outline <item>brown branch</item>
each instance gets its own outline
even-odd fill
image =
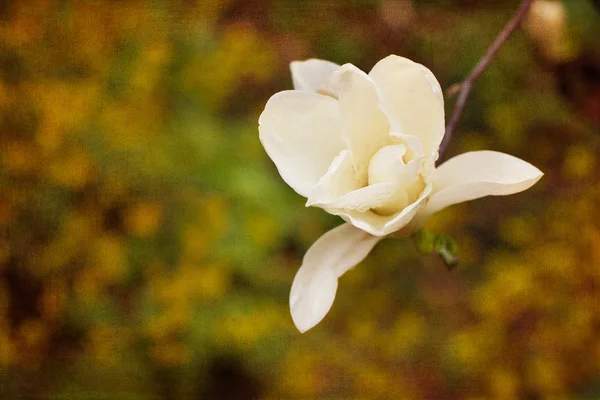
[[[486,53],[479,61],[464,81],[458,85],[460,90],[452,115],[446,127],[445,134],[439,149],[438,165],[442,160],[442,155],[446,150],[454,132],[472,88],[506,41],[521,23],[534,0],[523,0],[514,14],[493,42],[489,47]]]

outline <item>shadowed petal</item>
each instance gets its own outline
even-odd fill
[[[282,91],[271,97],[259,119],[259,133],[260,139],[267,153],[273,161],[285,182],[301,195],[308,197],[320,179],[327,171],[333,160],[345,146],[342,140],[342,132],[343,128],[337,100],[330,97],[314,93],[295,91]]]
[[[359,189],[361,185],[356,176],[352,163],[352,158],[348,150],[343,150],[334,160],[330,166],[328,171],[319,181],[307,200],[306,206],[318,206],[318,203],[325,203],[330,202],[354,190]]]
[[[368,210],[388,205],[394,198],[396,194],[397,184],[387,183],[379,183],[360,188],[335,199],[330,201],[315,201],[310,204],[313,206],[320,207],[325,209],[336,208],[347,210],[354,210],[360,212],[364,212]]]
[[[344,140],[352,155],[357,177],[366,183],[366,174],[370,160],[377,151],[383,147],[392,144],[392,139],[390,135],[390,125],[387,117],[380,105],[381,100],[373,80],[365,73],[351,64],[345,64],[334,73],[331,80],[331,85],[338,93],[340,110],[344,125]]]

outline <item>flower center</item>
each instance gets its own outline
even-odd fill
[[[383,183],[390,183],[394,185],[394,193],[390,201],[377,207],[373,211],[381,215],[390,215],[400,211],[416,200],[423,187],[422,180],[419,173],[420,171],[421,159],[414,159],[408,154],[406,145],[398,144],[383,147],[371,158],[368,169],[368,185]]]

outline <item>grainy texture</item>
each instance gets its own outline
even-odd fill
[[[313,208],[303,209],[303,200],[284,184],[258,141],[257,119],[270,95],[291,87],[288,62],[315,56],[340,63],[351,62],[364,70],[392,52],[429,66],[444,88],[465,79],[518,6],[519,1],[376,0],[309,2],[287,0],[75,1],[0,1],[0,399],[150,399],[234,398],[320,399],[327,398],[454,399],[483,398],[600,398],[600,191],[599,187],[600,17],[592,1],[563,1],[567,36],[543,35],[566,43],[541,43],[531,33],[550,28],[539,20],[514,33],[476,84],[446,156],[482,149],[500,150],[531,162],[546,174],[533,189],[515,196],[483,199],[444,210],[427,223],[432,232],[450,234],[459,246],[460,265],[450,273],[436,257],[421,257],[408,240],[386,240],[377,245],[368,259],[341,278],[339,294],[327,320],[303,336],[294,327],[288,309],[289,286],[308,246],[341,221]],[[550,45],[568,46],[569,59],[548,59],[543,49]]]

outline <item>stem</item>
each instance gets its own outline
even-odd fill
[[[446,126],[445,134],[439,149],[439,153],[438,164],[442,159],[442,155],[446,150],[459,120],[470,92],[476,82],[509,37],[513,33],[523,20],[533,1],[534,0],[523,0],[518,8],[500,33],[489,47],[485,55],[479,61],[464,81],[460,85],[460,89],[451,118]]]

